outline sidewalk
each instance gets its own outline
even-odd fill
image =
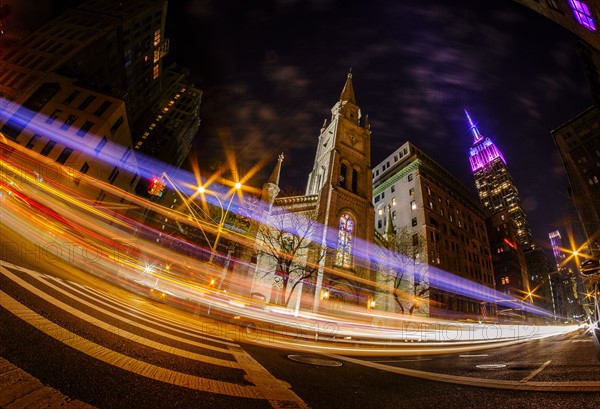
[[[67,396],[52,388],[44,385],[37,379],[1,357],[0,360],[0,407],[8,409],[27,408],[35,407],[38,408],[92,408],[94,407],[77,400],[72,400]]]

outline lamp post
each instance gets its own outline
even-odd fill
[[[219,221],[217,229],[217,234],[215,240],[211,249],[211,253],[208,262],[212,264],[217,247],[225,222],[227,216],[232,202],[235,195],[233,191],[225,209],[221,200],[218,195],[210,191],[205,189],[204,186],[199,186],[197,191],[201,194],[209,193],[213,195],[217,200],[221,211],[221,215]],[[234,185],[235,191],[239,190],[242,186],[240,182],[236,182]],[[221,287],[222,279],[219,283],[219,288]]]

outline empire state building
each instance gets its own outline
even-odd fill
[[[526,219],[526,215],[521,207],[518,191],[512,182],[512,178],[507,168],[506,161],[499,149],[490,138],[482,135],[466,110],[465,111],[469,125],[469,129],[474,139],[469,154],[471,169],[474,179],[476,188],[482,204],[487,211],[492,215],[507,211],[515,226],[517,239],[523,250],[527,252],[532,246],[532,235]]]

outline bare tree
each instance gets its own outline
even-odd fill
[[[424,272],[424,264],[420,259],[425,249],[425,245],[424,240],[421,234],[411,233],[406,226],[395,232],[389,232],[384,236],[382,245],[385,249],[386,271],[384,281],[392,283],[392,294],[397,305],[401,313],[405,313],[412,314],[415,309],[419,307],[419,299],[427,295],[429,291],[429,285]]]
[[[274,302],[283,305],[288,304],[297,286],[308,279],[316,276],[320,261],[325,257],[325,252],[318,243],[312,242],[317,228],[316,212],[305,212],[301,213],[287,212],[275,212],[270,218],[270,223],[259,225],[258,234],[261,255],[269,260],[269,264],[275,266],[274,279],[278,292],[274,298]],[[291,283],[289,294],[287,290]],[[268,271],[265,276],[272,273]]]

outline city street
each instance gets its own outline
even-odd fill
[[[527,401],[530,407],[596,407],[594,400],[600,390],[600,364],[596,361],[593,341],[581,330],[558,336],[497,348],[440,355],[430,351],[425,354],[407,356],[392,348],[388,356],[369,356],[369,347],[356,345],[362,354],[338,354],[334,344],[328,354],[315,354],[291,335],[266,338],[245,331],[242,327],[175,309],[170,305],[139,296],[81,272],[63,262],[41,263],[30,253],[26,268],[3,260],[0,270],[1,357],[21,369],[70,400],[98,407],[321,407],[495,407],[518,406]],[[21,381],[3,386],[2,407],[22,407],[27,400],[44,394],[32,395],[32,388]],[[19,239],[7,229],[2,230],[2,246]]]

